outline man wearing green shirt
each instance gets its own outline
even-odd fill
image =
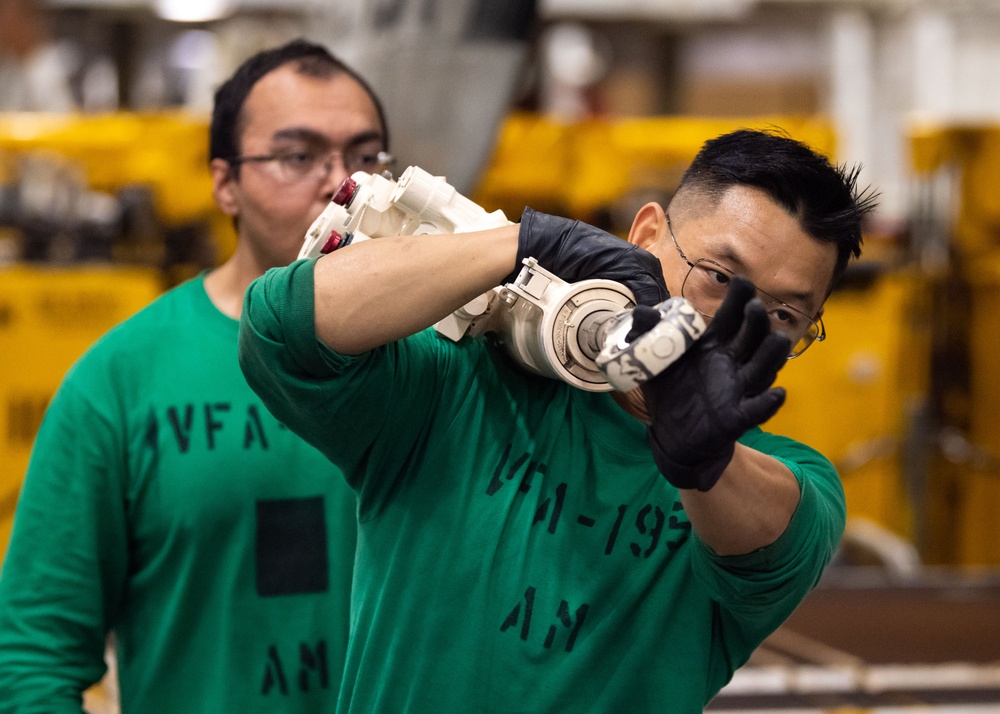
[[[668,206],[649,203],[637,213],[627,243],[586,225],[526,210],[519,224],[472,234],[379,238],[269,272],[249,288],[241,321],[240,360],[248,381],[275,415],[340,466],[359,499],[359,537],[351,638],[338,712],[699,712],[815,584],[843,533],[844,496],[832,464],[807,446],[758,428],[781,406],[785,392],[771,386],[783,362],[823,337],[822,305],[861,242],[860,220],[875,204],[856,190],[857,171],[840,169],[798,142],[777,134],[740,130],[705,143]],[[711,322],[707,331],[675,364],[631,393],[593,393],[526,372],[489,339],[450,341],[425,328],[512,275],[528,255],[567,282],[601,277],[625,283],[640,304],[633,316],[638,334],[655,304],[671,295],[684,297]]]
[[[377,171],[388,140],[380,103],[361,78],[320,46],[298,41],[250,57],[217,91],[211,127],[210,152],[215,199],[234,220],[239,242],[226,263],[172,290],[98,341],[72,368],[51,403],[38,436],[16,512],[12,537],[0,577],[0,712],[80,713],[82,693],[104,675],[105,637],[115,632],[121,709],[124,714],[331,712],[335,706],[345,656],[356,531],[355,499],[336,467],[273,418],[246,384],[237,363],[238,320],[246,285],[269,268],[293,261],[311,221],[325,208],[344,177],[357,170]]]

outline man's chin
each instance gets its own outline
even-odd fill
[[[611,392],[612,398],[629,414],[641,422],[647,425],[651,423],[651,419],[641,387],[637,387],[625,393],[618,391]]]

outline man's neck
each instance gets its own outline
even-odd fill
[[[240,243],[231,257],[219,267],[208,274],[204,282],[206,291],[212,303],[224,314],[234,319],[240,319],[244,294],[251,282],[264,273],[266,269],[246,247],[244,243]]]

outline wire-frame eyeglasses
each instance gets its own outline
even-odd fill
[[[350,174],[360,171],[375,174],[391,169],[396,159],[388,152],[380,150],[376,151],[363,147],[351,147],[343,151],[316,153],[305,151],[296,151],[261,155],[239,156],[228,159],[228,163],[235,166],[245,163],[271,163],[276,167],[278,175],[283,181],[290,183],[304,181],[323,181],[330,175],[335,158],[339,156],[346,172]]]
[[[680,247],[674,234],[668,213],[666,217],[668,230],[674,245],[680,256],[689,267],[682,286],[682,296],[690,302],[700,314],[708,318],[713,317],[726,295],[730,279],[736,275],[735,271],[716,261],[703,257],[692,262]],[[764,303],[773,330],[789,337],[793,344],[788,359],[798,357],[814,342],[826,340],[826,330],[821,318],[813,319],[804,312],[778,299],[754,285],[756,291]]]

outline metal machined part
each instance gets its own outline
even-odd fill
[[[595,361],[601,372],[615,389],[625,392],[632,390],[665,370],[683,354],[704,333],[706,326],[704,319],[685,298],[672,297],[656,306],[661,316],[659,323],[630,343],[626,338],[632,326],[632,311],[626,312],[617,316],[608,324],[604,346]]]
[[[668,367],[705,329],[703,319],[682,299],[672,299],[660,304],[661,323],[629,345],[624,340],[630,328],[634,298],[630,290],[618,282],[594,278],[570,284],[539,266],[535,258],[526,258],[522,269],[513,282],[493,288],[435,324],[435,330],[452,340],[492,333],[518,363],[531,372],[564,381],[585,391],[629,390]],[[343,182],[330,204],[309,228],[299,258],[326,254],[355,242],[387,236],[470,232],[511,224],[500,210],[490,213],[455,190],[443,177],[435,176],[412,165],[397,179],[358,171]]]
[[[524,267],[512,284],[507,285],[490,326],[516,361],[537,374],[560,379],[585,391],[609,391],[613,389],[595,363],[597,341],[602,331],[601,326],[618,314],[634,306],[633,297],[627,288],[613,281],[596,279],[568,283],[540,267],[533,258],[526,258]]]

